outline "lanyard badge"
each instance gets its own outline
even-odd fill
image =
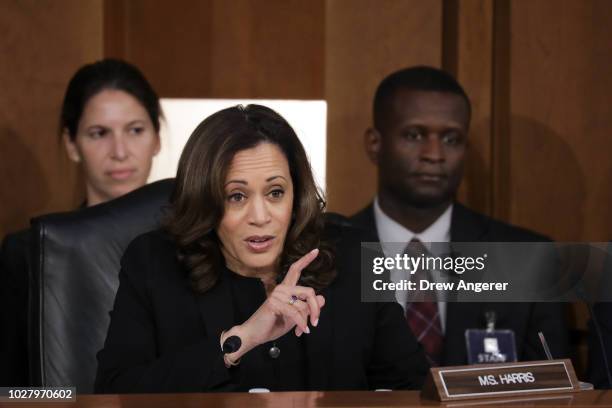
[[[494,311],[489,311],[484,314],[487,322],[486,329],[467,329],[465,332],[468,362],[468,364],[493,363],[516,362],[517,360],[515,337],[513,330],[495,330],[496,316]]]

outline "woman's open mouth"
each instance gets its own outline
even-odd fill
[[[247,246],[252,252],[259,253],[267,251],[273,244],[275,237],[270,235],[264,236],[251,236],[245,239]]]

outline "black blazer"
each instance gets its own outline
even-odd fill
[[[176,259],[176,245],[165,232],[157,231],[140,236],[130,244],[123,257],[119,287],[104,348],[98,355],[99,364],[96,382],[96,392],[165,392],[240,391],[231,381],[228,369],[224,366],[219,344],[220,333],[238,323],[234,321],[232,295],[227,279],[222,279],[205,294],[197,295],[188,287],[187,271]],[[417,388],[421,386],[428,367],[422,349],[406,326],[401,309],[397,303],[360,303],[359,254],[360,238],[350,228],[337,229],[337,279],[320,293],[327,299],[318,326],[305,336],[307,366],[304,370],[310,390],[334,390],[390,388]]]
[[[496,314],[496,329],[512,329],[515,334],[518,361],[525,360],[547,359],[538,338],[538,331],[543,331],[554,358],[569,358],[568,332],[565,320],[565,310],[561,303],[456,303],[448,302],[446,312],[446,326],[441,365],[460,365],[467,364],[467,351],[465,341],[465,329],[486,328],[485,313],[493,310]],[[550,241],[546,237],[527,230],[504,223],[475,212],[456,202],[452,212],[450,236],[452,242],[525,242]],[[353,224],[377,234],[376,224],[372,204],[350,218]]]
[[[10,234],[5,237],[0,252],[0,362],[0,386],[26,386],[30,384],[28,376],[27,329],[28,287],[28,264],[29,230],[23,230],[16,233]]]

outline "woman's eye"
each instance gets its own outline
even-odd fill
[[[276,190],[272,190],[269,194],[273,199],[278,199],[282,198],[284,194],[284,190],[280,189],[274,189]]]
[[[108,132],[104,129],[94,129],[96,130],[91,130],[88,134],[89,137],[93,139],[98,139],[102,138],[106,136]]]
[[[130,133],[132,134],[139,135],[143,133],[145,129],[143,128],[145,127],[133,127],[135,128],[130,128]]]
[[[240,193],[233,193],[228,196],[228,201],[233,202],[240,202],[247,198],[246,197],[244,194]]]

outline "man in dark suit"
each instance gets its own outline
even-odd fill
[[[527,242],[548,240],[543,236],[493,219],[473,211],[454,201],[462,178],[471,112],[470,102],[465,92],[453,77],[443,71],[429,67],[412,67],[395,72],[382,81],[375,94],[373,110],[373,126],[365,132],[366,153],[378,168],[378,195],[371,204],[350,219],[354,224],[377,233],[380,242],[408,242],[415,240],[426,242]],[[562,305],[550,303],[468,303],[435,302],[410,303],[398,293],[398,302],[404,306],[408,323],[422,343],[434,364],[449,365],[467,364],[465,329],[484,329],[493,315],[496,329],[512,329],[515,335],[518,360],[546,359],[537,334],[540,330],[546,335],[554,358],[567,357],[568,343]],[[423,321],[420,328],[414,328],[415,315]],[[425,310],[412,310],[425,305]]]

